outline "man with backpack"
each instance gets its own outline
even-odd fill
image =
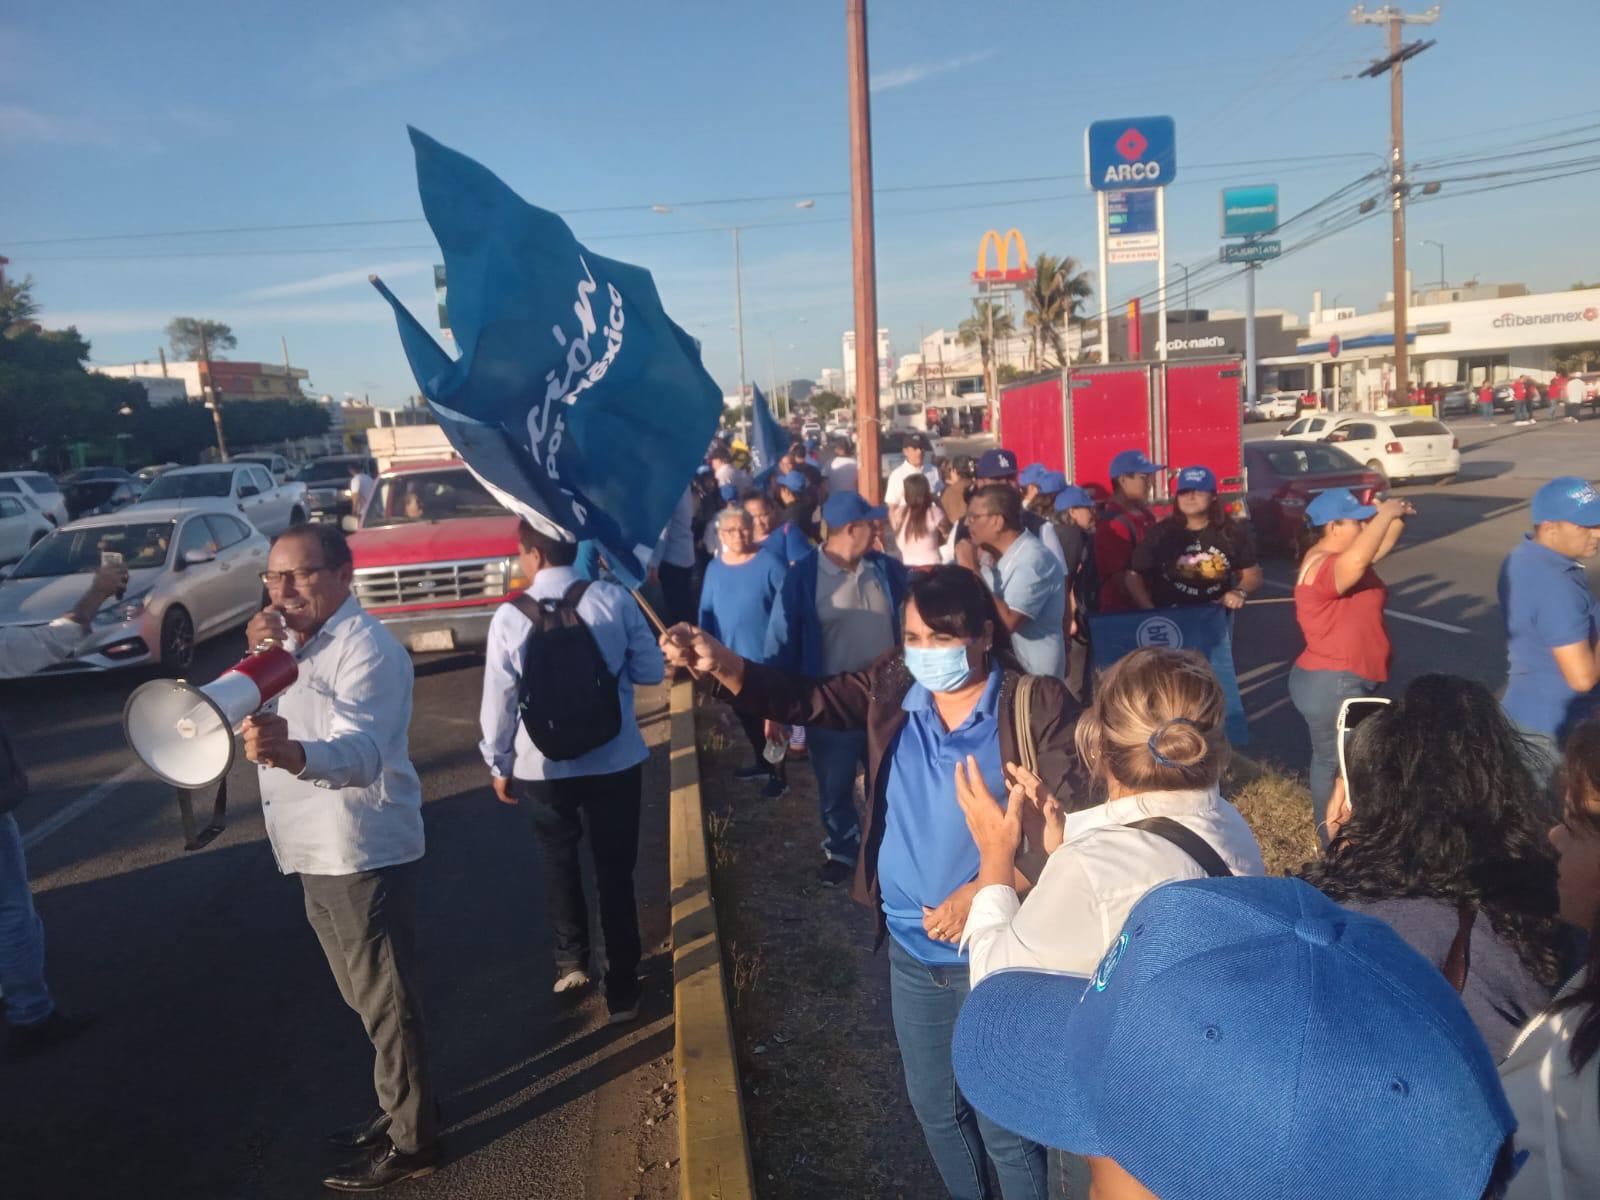
[[[648,754],[634,715],[633,686],[661,683],[665,665],[655,637],[631,595],[613,583],[580,581],[572,570],[576,547],[522,521],[519,526],[520,566],[530,588],[498,609],[489,630],[480,720],[484,737],[479,747],[491,771],[495,795],[503,804],[528,804],[543,867],[556,956],[555,993],[574,991],[590,983],[589,922],[578,857],[585,811],[606,953],[605,998],[613,1025],[636,1018],[641,993],[637,973],[641,951],[633,876],[638,850],[643,762]]]

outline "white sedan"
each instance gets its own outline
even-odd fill
[[[306,485],[298,482],[279,484],[264,466],[252,463],[228,463],[213,465],[174,468],[158,476],[145,491],[140,502],[170,503],[203,499],[233,500],[238,512],[265,535],[274,536],[307,519]]]
[[[1282,438],[1330,442],[1374,470],[1380,471],[1390,480],[1450,482],[1460,471],[1459,440],[1445,423],[1428,417],[1419,417],[1403,412],[1326,414],[1300,419],[1278,435]]]
[[[1268,393],[1257,397],[1257,411],[1264,420],[1292,419],[1297,415],[1299,403],[1295,395],[1284,393]]]
[[[21,558],[40,540],[56,528],[38,508],[16,495],[0,494],[0,563],[13,562]]]

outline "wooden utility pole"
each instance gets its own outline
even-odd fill
[[[858,483],[860,494],[870,503],[876,503],[881,494],[879,428],[876,282],[866,0],[846,0],[853,241],[853,273],[855,306],[856,400]]]
[[[214,385],[209,352],[209,338],[202,323],[201,328],[202,371],[197,371],[197,376],[201,381],[202,398],[210,411],[213,419],[220,462],[230,461],[224,437],[221,408],[221,395]]]
[[[1359,4],[1351,12],[1352,22],[1359,24],[1382,24],[1387,26],[1387,58],[1375,61],[1359,74],[1363,77],[1375,77],[1386,72],[1391,76],[1391,141],[1389,186],[1391,194],[1392,221],[1394,349],[1395,398],[1408,398],[1410,390],[1408,332],[1409,287],[1407,283],[1405,201],[1408,187],[1403,151],[1403,62],[1434,44],[1432,40],[1401,45],[1401,27],[1405,24],[1433,24],[1440,14],[1437,4],[1422,14],[1405,14],[1392,5],[1386,4],[1370,14]]]

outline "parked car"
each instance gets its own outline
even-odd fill
[[[250,463],[231,463],[175,468],[164,473],[150,484],[140,503],[177,502],[188,500],[231,500],[238,512],[266,535],[275,536],[290,526],[306,520],[308,514],[303,483],[278,484],[262,466]]]
[[[1374,496],[1387,490],[1388,481],[1382,473],[1365,466],[1338,447],[1312,441],[1247,441],[1243,448],[1248,484],[1245,502],[1262,550],[1292,553],[1305,526],[1305,509],[1316,495],[1330,488],[1349,487],[1359,495]]]
[[[264,466],[279,484],[289,482],[295,475],[295,465],[282,455],[273,453],[244,453],[230,456],[233,463],[252,463]]]
[[[1257,397],[1257,408],[1264,420],[1283,420],[1292,419],[1297,416],[1299,409],[1299,397],[1291,393],[1268,393]]]
[[[338,522],[352,513],[349,491],[350,467],[359,463],[370,478],[378,476],[375,461],[368,455],[352,454],[320,457],[303,465],[296,476],[297,481],[306,484],[306,503],[310,517],[315,520]]]
[[[1446,417],[1454,415],[1471,415],[1477,411],[1477,399],[1475,390],[1465,385],[1457,385],[1445,389],[1440,397],[1440,415]]]
[[[21,496],[0,494],[0,564],[14,562],[23,557],[29,549],[53,530],[55,525],[42,511]]]
[[[1447,482],[1454,479],[1460,468],[1459,440],[1444,422],[1403,412],[1343,414],[1311,420],[1324,422],[1323,427],[1293,436],[1285,440],[1315,439],[1335,444],[1374,471],[1380,471],[1390,480]]]
[[[0,587],[0,625],[38,625],[72,608],[107,552],[119,554],[129,571],[129,585],[122,596],[107,601],[93,619],[90,634],[73,656],[49,670],[61,672],[95,671],[137,665],[160,665],[165,672],[178,676],[191,668],[196,643],[246,622],[261,607],[263,592],[259,574],[266,566],[269,540],[240,516],[230,500],[186,499],[179,502],[142,504],[121,512],[78,520],[45,536],[15,567],[7,569]]]
[[[165,472],[179,466],[177,462],[167,462],[160,464],[152,464],[142,468],[135,473],[137,479],[146,485]]]
[[[70,519],[65,498],[60,487],[50,475],[39,471],[0,472],[0,494],[20,495],[26,498],[54,524],[64,524]]]
[[[59,482],[69,519],[76,520],[82,517],[113,512],[138,500],[144,491],[144,484],[134,476],[120,468],[95,467],[76,470],[61,476]]]

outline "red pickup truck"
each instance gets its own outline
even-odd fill
[[[518,518],[498,503],[456,458],[394,463],[379,474],[371,500],[349,540],[355,567],[354,592],[359,602],[415,653],[484,648],[491,619],[498,606],[528,586],[518,568]]]

